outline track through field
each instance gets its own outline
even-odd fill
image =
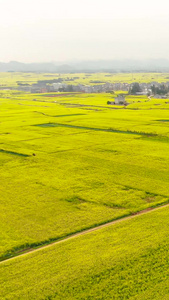
[[[6,258],[0,262],[0,264],[6,263],[7,262],[30,254],[35,252],[43,250],[43,249],[51,247],[57,244],[60,244],[72,239],[77,238],[84,235],[109,226],[113,226],[115,224],[131,219],[138,217],[141,215],[147,214],[152,212],[166,207],[169,206],[169,203],[165,204],[163,204],[156,207],[151,207],[146,209],[121,218],[99,225],[96,226],[92,228],[88,229],[72,234],[57,241],[49,243],[50,244],[40,246],[35,248],[31,248],[20,251],[20,253],[14,254],[14,256],[7,258]]]

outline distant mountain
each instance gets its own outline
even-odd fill
[[[169,60],[161,59],[158,59],[154,60],[142,60],[144,61],[138,60],[107,60],[87,61],[83,61],[72,63],[68,63],[77,70],[86,70],[91,71],[89,70],[97,71],[128,72],[139,71],[137,72],[146,71],[151,71],[158,72],[165,71],[163,72],[169,71]]]
[[[0,63],[0,72],[39,72],[69,72],[73,69],[70,66],[64,65],[57,66],[53,63],[29,63],[29,64],[17,62],[16,61],[12,61],[8,63]]]
[[[8,63],[4,63],[0,62],[0,72],[49,72],[53,73],[55,72],[60,73],[83,72],[142,72],[140,71],[147,72],[169,72],[169,60],[161,59],[155,59],[153,60],[99,60],[93,61],[95,60],[79,61],[70,61],[63,64],[59,62],[39,63],[23,63],[15,61],[12,61]]]

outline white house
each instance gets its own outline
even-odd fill
[[[116,105],[125,105],[126,103],[125,97],[122,95],[117,96],[114,100],[115,100],[114,103]]]

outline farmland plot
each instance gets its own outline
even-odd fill
[[[0,252],[1,258],[8,257],[25,249],[39,245],[46,244],[75,232],[125,216],[150,207],[169,202],[169,192],[168,188],[169,174],[168,166],[169,160],[169,136],[168,105],[162,99],[158,100],[163,105],[155,108],[153,102],[146,102],[143,96],[141,102],[132,103],[126,108],[114,109],[107,104],[108,98],[113,96],[108,94],[90,95],[72,95],[57,98],[57,102],[52,98],[41,95],[36,95],[24,94],[14,95],[12,91],[8,98],[1,97],[0,124],[0,179],[2,184],[0,188],[1,210],[1,243]]]
[[[119,300],[123,299],[138,300],[150,299],[156,300],[169,298],[168,280],[169,272],[168,263],[169,241],[168,237],[169,217],[169,208],[165,207],[158,210],[108,227],[50,247],[45,249],[6,261],[0,264],[0,281],[1,285],[0,298],[8,300],[21,299],[30,299],[34,300],[43,299],[72,299],[114,299]]]

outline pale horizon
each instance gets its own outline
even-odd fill
[[[156,3],[153,1],[143,1],[139,3],[132,0],[127,1],[122,0],[115,3],[109,0],[102,1],[90,0],[82,1],[72,0],[71,2],[67,0],[59,1],[50,0],[46,1],[32,0],[28,1],[24,0],[0,0],[0,24],[1,28],[0,33],[1,46],[0,51],[0,62],[18,61],[23,63],[62,62],[76,60],[76,61],[95,60],[116,60],[131,59],[135,60],[156,59],[169,59],[169,42],[167,38],[169,25],[169,3],[165,0]]]

